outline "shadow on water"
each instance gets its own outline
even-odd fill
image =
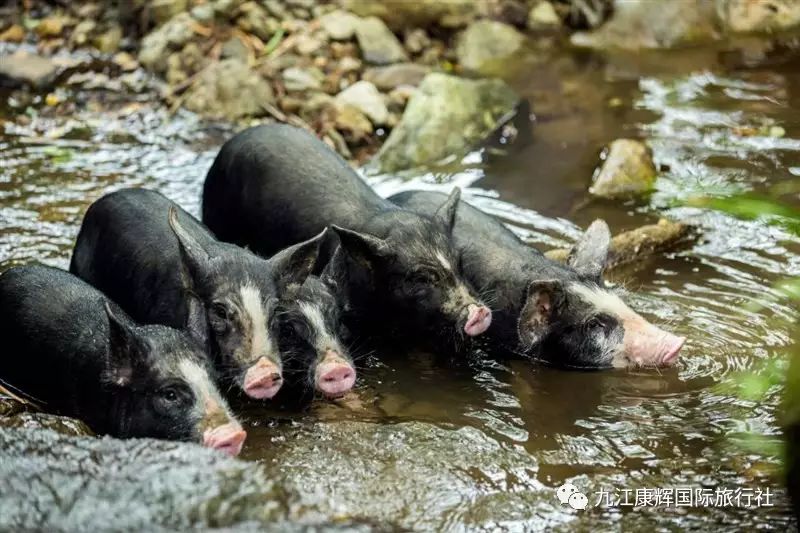
[[[414,528],[509,528],[706,528],[715,523],[739,529],[783,527],[792,522],[785,495],[775,474],[778,457],[737,449],[728,438],[748,430],[778,436],[778,390],[760,404],[739,399],[723,388],[737,371],[756,369],[761,361],[785,356],[797,310],[778,298],[771,286],[785,275],[800,275],[800,242],[777,228],[679,204],[690,196],[707,192],[764,191],[800,176],[800,72],[796,61],[761,67],[743,64],[728,50],[698,49],[632,57],[601,57],[593,54],[553,52],[548,61],[524,58],[509,78],[522,94],[533,99],[534,140],[506,157],[469,156],[459,168],[404,177],[382,176],[369,178],[383,195],[405,188],[465,186],[467,200],[501,217],[528,242],[543,249],[568,245],[593,218],[604,217],[616,232],[654,221],[662,214],[699,226],[702,237],[692,248],[644,261],[618,282],[628,290],[631,303],[647,317],[691,339],[677,368],[658,371],[562,372],[521,361],[444,360],[424,354],[382,354],[362,360],[358,393],[338,403],[315,402],[302,409],[242,408],[251,434],[242,457],[262,464],[271,474],[302,495],[299,516],[357,517]],[[84,209],[97,197],[121,186],[154,186],[197,214],[202,180],[226,131],[210,130],[193,116],[135,103],[98,113],[82,107],[68,118],[33,113],[24,125],[13,117],[24,109],[4,108],[5,133],[0,134],[0,255],[2,268],[35,260],[64,267]],[[604,490],[656,488],[770,488],[773,506],[752,509],[728,507],[598,507],[580,514],[558,504],[553,490],[567,479],[586,492],[592,506]],[[604,144],[620,136],[649,138],[660,173],[655,193],[648,199],[613,203],[590,199],[585,193]]]

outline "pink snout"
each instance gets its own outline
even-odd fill
[[[641,366],[659,366],[664,367],[673,365],[678,360],[680,351],[686,341],[686,337],[681,337],[664,331],[651,324],[645,323],[630,330],[626,330],[624,344],[626,356],[633,364]]]
[[[273,362],[265,357],[261,357],[248,369],[244,377],[243,390],[250,397],[254,399],[269,399],[275,396],[279,390],[282,384],[282,377],[280,368]]]
[[[315,374],[315,380],[316,388],[328,398],[336,398],[341,396],[351,390],[355,382],[356,377],[356,373],[351,364],[344,359],[336,351],[328,350],[322,362],[318,364]]]
[[[468,313],[467,321],[464,326],[464,332],[469,336],[475,336],[480,335],[486,331],[491,324],[492,316],[491,311],[486,307],[472,304],[467,307]]]
[[[237,456],[241,451],[242,447],[247,435],[240,425],[236,423],[228,423],[221,426],[205,431],[203,435],[203,445],[210,448],[220,451],[232,457]]]

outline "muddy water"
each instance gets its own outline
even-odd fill
[[[613,280],[628,289],[630,302],[647,317],[690,339],[678,367],[660,371],[561,372],[516,361],[491,362],[475,356],[452,362],[429,354],[360,354],[358,393],[340,403],[315,403],[304,410],[243,408],[250,435],[243,455],[295,494],[293,518],[306,521],[354,519],[418,529],[656,528],[777,528],[791,523],[787,499],[776,473],[779,461],[767,448],[754,451],[738,444],[748,431],[779,439],[778,389],[761,402],[742,401],[729,388],[738,371],[758,370],[765,361],[786,357],[797,315],[795,306],[776,298],[772,285],[786,275],[800,275],[800,242],[778,228],[684,205],[687,198],[704,193],[772,190],[800,177],[800,64],[769,55],[761,66],[748,64],[753,54],[704,49],[626,58],[559,53],[543,64],[536,54],[522,58],[509,80],[534,103],[534,139],[504,156],[468,156],[462,168],[407,176],[369,177],[383,195],[404,188],[465,186],[468,200],[504,219],[530,243],[543,249],[570,244],[593,218],[604,217],[615,232],[653,221],[664,215],[700,226],[702,238],[688,249],[646,260]],[[0,139],[0,268],[36,260],[64,267],[83,212],[92,200],[118,187],[136,185],[155,187],[197,214],[202,180],[227,130],[207,127],[190,115],[172,114],[136,102],[101,111],[79,106],[66,118],[33,113],[29,124],[8,123]],[[593,201],[585,193],[603,145],[621,135],[648,138],[661,171],[655,193],[647,200],[620,202]],[[638,489],[768,489],[772,495],[762,508],[715,505],[638,507],[604,504],[628,496],[633,504]],[[589,496],[589,509],[578,512],[558,503],[554,490],[568,480]]]

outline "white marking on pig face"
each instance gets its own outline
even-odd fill
[[[262,299],[261,290],[250,282],[240,287],[240,292],[243,311],[249,322],[249,361],[254,361],[263,356],[272,359],[277,352],[274,340],[270,334],[268,327],[268,320],[267,313]]]
[[[612,366],[619,368],[634,366],[658,366],[671,364],[677,359],[677,355],[685,339],[678,337],[651,324],[628,306],[615,294],[599,287],[590,287],[580,283],[573,283],[570,288],[572,293],[576,294],[585,302],[591,306],[593,315],[602,314],[608,315],[618,322],[623,331],[623,337],[617,340],[603,336],[602,329],[591,333],[596,336],[595,341],[610,358]]]
[[[336,336],[328,330],[328,326],[319,306],[309,302],[300,302],[299,307],[300,311],[306,319],[314,335],[314,346],[318,353],[322,354],[328,349],[336,351],[342,354],[344,353]]]
[[[452,271],[453,269],[451,264],[447,258],[446,258],[445,254],[440,251],[435,252],[435,257],[444,268],[444,269],[448,271]]]
[[[215,427],[226,423],[237,422],[230,412],[226,402],[222,398],[220,393],[205,367],[192,359],[182,358],[178,364],[179,372],[192,390],[197,401],[194,408],[199,415],[201,422],[202,430]]]

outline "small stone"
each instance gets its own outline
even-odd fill
[[[284,6],[281,0],[265,0],[261,2],[268,12],[273,16],[280,20],[284,20],[288,18],[289,14],[287,10]]]
[[[53,16],[42,19],[36,26],[36,32],[41,38],[55,37],[60,36],[64,28],[64,22],[63,18],[56,16]]]
[[[112,61],[122,69],[123,71],[128,72],[135,70],[139,67],[138,61],[130,54],[126,52],[119,52],[113,56]]]
[[[309,56],[315,53],[322,47],[323,43],[320,39],[308,34],[299,34],[295,42],[295,49],[300,55]]]
[[[532,7],[529,13],[527,23],[528,28],[532,29],[553,28],[559,27],[561,24],[561,20],[552,3],[546,0],[543,0]]]
[[[45,98],[45,104],[48,106],[54,106],[60,103],[60,99],[57,94],[53,93],[48,93]]]
[[[355,28],[356,37],[365,61],[375,64],[389,64],[407,60],[406,54],[400,42],[381,19],[374,17],[368,17],[359,21]]]
[[[238,8],[244,3],[244,0],[212,0],[211,3],[216,13],[223,16],[227,16]]]
[[[73,30],[70,39],[71,43],[75,46],[85,46],[89,41],[90,35],[97,28],[97,23],[93,20],[82,20]]]
[[[316,68],[309,68],[291,67],[286,69],[282,73],[282,79],[287,90],[292,91],[296,91],[315,90],[320,89],[324,74]]]
[[[371,122],[361,110],[354,106],[342,103],[335,103],[333,106],[333,121],[336,129],[345,133],[349,134],[349,137],[356,141],[363,139],[372,134],[373,130]]]
[[[212,64],[201,73],[197,80],[187,92],[185,104],[188,109],[212,118],[230,120],[235,120],[245,117],[263,115],[263,103],[272,103],[274,98],[271,86],[245,63],[235,59],[227,59]]]
[[[800,25],[800,3],[796,0],[727,0],[717,2],[718,13],[725,28],[733,32],[768,32],[788,29]]]
[[[17,87],[23,85],[28,85],[40,89],[45,88],[51,84],[65,65],[60,64],[56,59],[43,57],[20,50],[11,55],[0,56],[0,86]]]
[[[420,28],[416,28],[406,33],[404,41],[404,44],[407,51],[413,54],[418,54],[423,52],[431,44],[431,40],[426,31]]]
[[[461,66],[468,70],[479,71],[490,61],[499,61],[507,58],[519,50],[524,43],[524,36],[511,26],[500,22],[485,20],[481,20],[472,24],[457,37],[456,55]]]
[[[156,25],[160,25],[165,23],[178,14],[186,11],[188,4],[188,0],[151,0],[149,3],[149,12]]]
[[[215,13],[213,7],[209,4],[200,4],[193,7],[190,11],[192,17],[199,22],[204,23],[209,23],[213,21]]]
[[[346,40],[350,39],[354,36],[356,27],[360,19],[351,13],[340,10],[336,10],[321,17],[320,22],[321,28],[328,34],[331,39],[338,40]]]
[[[233,58],[245,62],[248,60],[250,54],[250,50],[240,37],[235,35],[226,41],[223,45],[221,51],[221,58],[226,59]]]
[[[338,64],[338,70],[342,72],[355,72],[359,71],[362,67],[362,62],[354,57],[346,56],[340,60]]]
[[[654,185],[657,173],[649,148],[641,141],[629,139],[619,139],[612,142],[607,151],[604,162],[596,174],[589,192],[596,196],[607,198],[625,197],[650,191]]]
[[[431,70],[429,67],[412,63],[399,63],[393,65],[369,68],[363,73],[363,79],[372,83],[379,89],[385,91],[390,90],[403,85],[417,86]]]
[[[768,131],[769,136],[775,138],[781,138],[785,136],[786,132],[784,128],[780,126],[771,126]]]
[[[122,27],[118,24],[114,23],[104,32],[96,37],[93,41],[94,46],[101,52],[106,53],[110,53],[114,52],[118,49],[123,36],[123,32]]]
[[[142,39],[138,59],[146,67],[159,73],[163,73],[166,69],[166,61],[171,51],[179,49],[185,45],[194,35],[193,28],[195,21],[188,13],[180,13],[161,26],[157,28]]]
[[[19,43],[23,41],[25,37],[25,31],[23,27],[17,24],[13,24],[1,33],[0,34],[0,41],[15,43]]]
[[[374,84],[367,81],[362,80],[350,86],[338,94],[334,99],[337,104],[341,104],[350,105],[357,108],[369,118],[374,125],[381,125],[385,124],[388,118],[388,110],[384,101],[383,97]]]
[[[255,2],[250,1],[243,4],[238,8],[239,15],[236,21],[236,25],[243,31],[254,35],[266,42],[277,32],[280,26],[278,22],[268,14],[266,10]]]

